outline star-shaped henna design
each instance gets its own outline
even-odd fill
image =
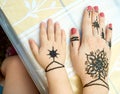
[[[52,50],[48,50],[49,52],[49,54],[46,54],[50,56],[50,58],[53,58],[53,62],[52,60],[47,66],[45,70],[45,72],[46,72],[59,68],[63,68],[64,66],[64,65],[56,61],[55,62],[55,57],[56,59],[58,54],[59,56],[59,53],[57,53],[57,49],[55,50],[54,51],[54,47],[52,47]],[[58,65],[54,67],[49,67],[53,64],[56,63]]]
[[[46,55],[50,55],[50,58],[53,58],[54,61],[55,56],[56,58],[58,54],[59,56],[59,53],[57,53],[57,49],[55,50],[54,51],[54,47],[52,47],[52,50],[48,50],[49,52],[50,53]]]

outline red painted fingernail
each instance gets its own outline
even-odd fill
[[[109,26],[109,28],[112,28],[112,23],[110,23]]]
[[[112,30],[112,24],[111,22],[108,26],[109,29]]]
[[[105,16],[103,12],[101,12],[100,15],[100,17],[104,17]]]
[[[97,13],[99,9],[98,6],[94,6],[95,13],[96,11]]]
[[[92,6],[88,6],[87,9],[88,11],[92,11]]]
[[[71,31],[71,35],[75,34],[76,32],[76,28],[72,28]]]

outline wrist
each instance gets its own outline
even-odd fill
[[[104,78],[106,79],[100,77],[100,78],[95,77],[97,78],[93,78],[91,77],[87,76],[81,79],[83,86],[83,88],[100,88],[100,86],[103,90],[103,88],[109,90],[108,79],[108,77]]]
[[[46,76],[48,77],[52,77],[55,78],[53,79],[58,78],[66,73],[65,67],[60,67],[62,68],[58,68],[48,71],[47,73],[46,71]]]
[[[51,62],[50,65],[49,63],[45,69],[45,72],[47,72],[55,70],[66,67],[62,64],[56,61],[55,62]],[[53,63],[54,63],[54,64],[53,65]]]
[[[48,82],[49,92],[49,93],[54,94],[58,94],[59,91],[59,94],[73,94],[72,91],[72,87],[71,89],[70,83],[68,78],[67,73],[65,69],[66,68],[60,68],[58,69],[57,69],[50,71],[46,73]],[[55,93],[52,92],[53,90],[54,92]]]

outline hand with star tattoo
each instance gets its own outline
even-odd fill
[[[61,30],[60,27],[59,23],[57,23],[53,24],[52,20],[50,18],[47,23],[47,27],[46,29],[46,25],[43,21],[40,25],[40,47],[38,47],[34,40],[30,40],[29,43],[30,41],[30,46],[33,53],[36,59],[39,63],[45,70],[46,71],[50,69],[54,69],[53,68],[61,66],[62,65],[63,67],[65,62],[66,48],[66,41],[65,34],[64,30]],[[59,62],[61,64],[59,64],[55,62]]]
[[[38,62],[44,69],[45,70],[48,82],[48,84],[49,94],[71,94],[73,93],[71,87],[70,83],[68,79],[64,64],[65,63],[66,51],[66,39],[64,30],[60,29],[60,27],[59,23],[56,22],[55,25],[51,19],[50,18],[47,22],[47,27],[46,29],[46,25],[43,21],[40,25],[40,47],[38,47],[34,40],[30,39],[29,41],[31,49],[35,58]],[[57,82],[57,83],[55,82],[56,80]]]

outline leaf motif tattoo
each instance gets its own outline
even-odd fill
[[[93,52],[90,52],[90,54],[86,54],[87,61],[85,63],[86,67],[85,72],[86,70],[86,74],[90,75],[93,79],[94,78],[96,79],[84,85],[84,87],[89,87],[90,86],[97,85],[105,87],[108,89],[109,89],[109,85],[105,82],[105,78],[107,77],[108,71],[108,67],[109,63],[108,65],[108,59],[106,55],[106,52],[104,50],[104,48],[102,51],[98,50],[95,52],[91,51]],[[97,82],[100,81],[101,81],[101,83]]]

